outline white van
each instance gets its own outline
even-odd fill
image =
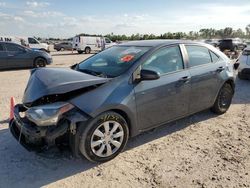
[[[39,50],[43,50],[47,52],[49,52],[49,45],[45,43],[41,43],[36,39],[33,37],[27,37],[11,36],[0,36],[0,41],[11,42],[13,42],[30,48]]]
[[[101,51],[114,45],[116,45],[110,39],[102,37],[84,36],[77,36],[73,38],[73,49],[76,49],[78,52],[80,54],[84,52],[87,54],[92,52],[93,51]]]

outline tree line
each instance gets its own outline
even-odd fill
[[[200,29],[200,31],[180,32],[169,32],[162,34],[158,35],[150,34],[140,34],[140,33],[129,35],[131,36],[125,35],[117,35],[113,33],[105,35],[105,37],[107,37],[113,41],[117,41],[136,40],[140,40],[161,39],[187,39],[191,40],[204,39],[209,39],[216,38],[214,39],[229,38],[235,38],[250,39],[250,24],[245,27],[245,31],[240,28],[235,30],[231,27],[227,27],[223,29],[218,29],[208,28]],[[75,36],[103,36],[101,35],[93,35],[82,33]],[[63,39],[55,38],[49,38],[49,40],[61,40]],[[72,40],[72,38],[68,38],[70,39],[64,39],[67,40]]]
[[[250,39],[250,23],[245,29],[245,31],[239,28],[240,29],[234,30],[234,29],[230,27],[225,27],[227,28],[217,30],[212,28],[207,28],[201,29],[197,32],[193,31],[187,32],[174,32],[176,33],[169,32],[162,34],[158,35],[150,34],[142,34],[136,33],[138,34],[132,34],[131,36],[121,35],[115,35],[112,33],[105,36],[109,38],[113,41],[135,40],[139,40],[160,39],[187,39],[191,40],[204,39],[210,39],[235,38]]]

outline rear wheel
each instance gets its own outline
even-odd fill
[[[38,57],[40,58],[35,59],[33,66],[35,68],[41,67],[45,67],[46,65],[46,60],[44,58]]]
[[[238,78],[242,80],[243,80],[247,79],[239,72],[238,74]]]
[[[66,50],[62,47],[59,49],[62,51]]]
[[[78,51],[78,54],[82,54],[84,52],[82,51]]]
[[[230,84],[226,83],[225,83],[220,90],[216,100],[212,108],[211,107],[211,111],[215,113],[221,115],[219,114],[224,114],[229,108],[230,107],[234,92],[232,86]]]
[[[88,54],[91,52],[91,49],[88,47],[85,48],[85,53]]]
[[[128,126],[125,119],[120,115],[114,112],[110,111],[111,112],[106,112],[100,115],[95,118],[88,124],[86,128],[81,134],[80,138],[79,147],[80,153],[84,156],[89,160],[95,162],[105,162],[110,160],[117,156],[124,148],[127,142],[129,135]]]

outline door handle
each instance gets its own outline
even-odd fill
[[[223,66],[219,67],[216,69],[216,72],[221,72],[226,69],[224,68],[226,67],[221,67]]]
[[[181,82],[187,83],[190,79],[192,77],[188,76],[185,76],[181,78],[178,80]]]
[[[8,57],[13,57],[15,55],[8,55]]]

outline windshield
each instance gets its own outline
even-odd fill
[[[110,77],[116,77],[122,74],[131,67],[132,64],[136,61],[146,52],[150,49],[150,47],[146,47],[126,46],[116,46],[109,48],[106,50],[97,54],[82,62],[78,65],[77,70],[83,72],[97,76]]]

